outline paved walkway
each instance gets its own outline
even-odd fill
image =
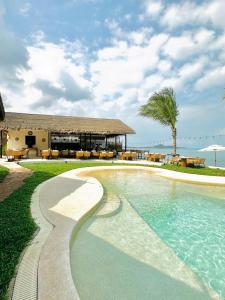
[[[32,174],[32,171],[28,169],[21,166],[14,162],[7,162],[0,160],[0,165],[1,165],[9,169],[9,173],[5,178],[0,184],[0,202],[1,202],[7,197],[15,190],[20,187],[23,183],[25,178],[26,178]]]

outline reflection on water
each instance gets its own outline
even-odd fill
[[[220,187],[208,187],[169,180],[152,175],[149,171],[123,170],[105,170],[91,173],[101,181],[108,195],[119,195],[123,201],[123,208],[114,215],[107,218],[99,218],[95,215],[83,225],[72,246],[71,253],[71,261],[76,284],[84,299],[149,299],[150,295],[155,299],[178,299],[194,299],[211,299],[198,279],[182,262],[186,263],[195,273],[199,275],[206,284],[224,296],[225,292],[225,270],[224,266],[225,255],[225,189]],[[93,289],[99,288],[96,292],[97,298],[93,298]],[[115,298],[108,298],[113,289]],[[170,247],[168,248],[162,241],[162,240]],[[127,295],[121,298],[122,294]],[[85,284],[85,288],[81,287]],[[152,230],[156,231],[157,235]]]

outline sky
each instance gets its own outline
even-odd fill
[[[223,99],[225,84],[225,0],[199,1],[143,0],[0,0],[0,88],[6,111],[114,118],[121,119],[135,130],[136,134],[128,137],[128,144],[134,146],[146,146],[160,143],[171,144],[171,130],[152,120],[138,116],[138,109],[154,93],[165,87],[174,88],[180,113],[177,126],[178,134],[178,146],[199,147],[214,143],[225,144],[225,103]],[[216,136],[216,138],[193,138],[192,137]]]

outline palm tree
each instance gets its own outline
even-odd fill
[[[176,128],[177,118],[179,114],[178,108],[177,106],[175,93],[173,89],[171,88],[165,88],[160,91],[155,93],[149,98],[147,103],[146,104],[141,106],[139,110],[139,115],[146,117],[149,117],[160,122],[162,125],[166,126],[170,126],[171,130],[172,130],[173,146],[173,154],[176,155],[176,146],[177,148],[176,142],[177,132]]]

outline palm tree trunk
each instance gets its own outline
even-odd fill
[[[173,128],[172,131],[173,145],[173,154],[176,155],[176,150],[177,146],[176,139],[177,133],[176,128]]]

